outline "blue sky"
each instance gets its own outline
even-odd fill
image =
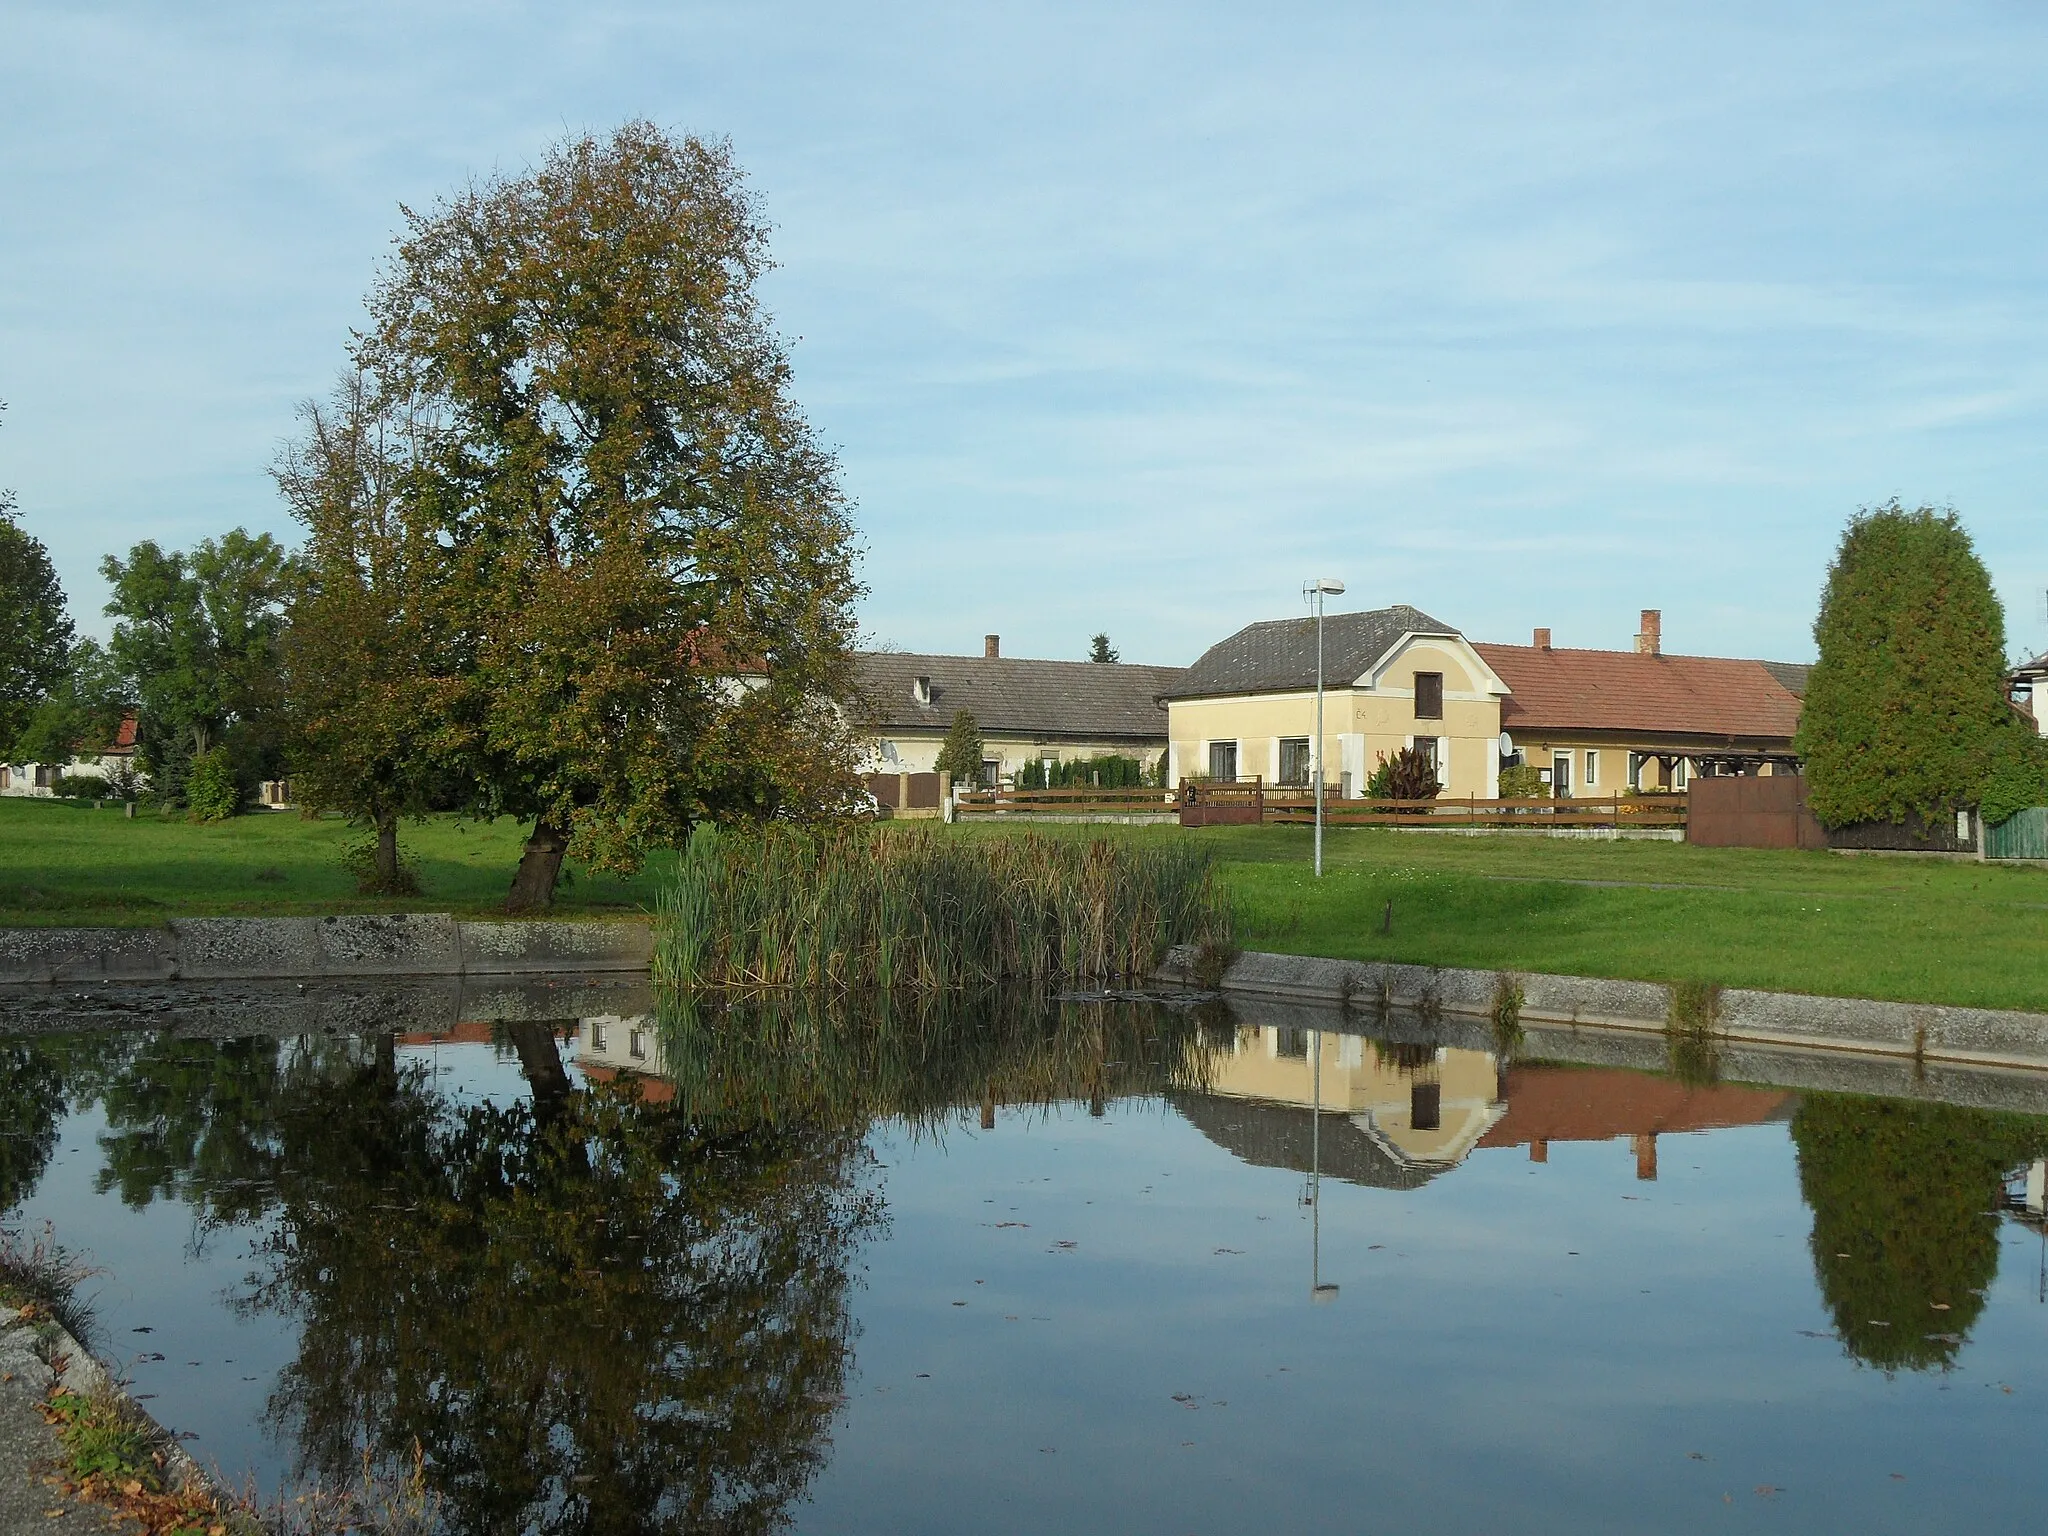
[[[2047,11],[2021,4],[1814,6],[1036,4],[126,5],[0,4],[0,477],[53,552],[83,627],[101,629],[98,558],[146,536],[177,546],[238,524],[291,533],[265,473],[301,399],[328,387],[403,202],[421,206],[476,172],[520,169],[556,137],[642,115],[675,130],[730,136],[776,228],[768,302],[793,347],[798,393],[859,507],[870,633],[911,650],[974,650],[994,630],[1010,655],[1080,656],[1100,628],[1133,660],[1183,662],[1246,621],[1298,612],[1304,577],[1340,575],[1351,607],[1407,600],[1483,639],[1514,640],[1547,623],[1561,644],[1627,646],[1640,607],[1662,607],[1668,649],[1805,658],[1824,565],[1847,515],[1887,496],[1956,505],[2002,589],[2013,650],[2048,648],[2041,507],[2048,483]]]

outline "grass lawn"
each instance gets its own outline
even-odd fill
[[[2048,1008],[2048,869],[1938,860],[1687,847],[1681,844],[1445,836],[1347,828],[1326,833],[1326,876],[1318,883],[1309,871],[1309,829],[1049,826],[1049,836],[1201,837],[1217,850],[1246,947],[1351,958],[1664,980],[1691,979],[1788,991],[2013,1008]],[[358,899],[339,855],[364,835],[340,821],[269,812],[208,826],[54,802],[0,799],[0,924],[150,924],[171,916],[289,914],[412,909],[492,916],[502,904],[526,828],[440,817],[402,827],[402,845],[421,873],[423,896],[403,902]],[[621,915],[651,907],[668,855],[658,855],[632,880],[580,872],[559,898],[561,916]],[[962,827],[954,835],[1007,835],[1015,825]]]
[[[513,821],[475,822],[444,815],[400,826],[401,851],[416,864],[423,888],[421,897],[396,901],[359,899],[340,856],[367,835],[337,819],[305,820],[293,813],[253,813],[223,823],[197,825],[139,810],[136,820],[71,802],[0,798],[0,925],[150,925],[172,916],[325,914],[333,912],[423,910],[489,916],[501,909],[528,828]],[[662,861],[658,858],[632,880],[578,871],[558,896],[558,916],[623,916],[652,905]]]
[[[1366,828],[1326,831],[1324,878],[1311,874],[1309,828],[1132,829],[1128,836],[1201,836],[1215,846],[1240,914],[1240,941],[1248,948],[1336,957],[1670,981],[1692,979],[1773,990],[2008,1008],[2048,1008],[2048,869],[1944,860],[1693,847],[1672,843],[1445,836]],[[1104,829],[1062,826],[1045,830],[1080,835]]]

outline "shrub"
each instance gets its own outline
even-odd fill
[[[1551,787],[1543,780],[1539,769],[1530,764],[1519,763],[1502,769],[1499,776],[1499,793],[1501,798],[1548,798]]]
[[[2048,805],[2048,743],[2015,718],[1994,734],[1987,757],[1987,766],[1980,796],[1980,816],[1987,825],[1998,825],[2025,808]]]
[[[193,757],[185,788],[186,800],[191,819],[202,822],[222,821],[237,814],[243,809],[244,791],[231,755],[225,747],[217,747]]]
[[[1381,753],[1366,788],[1367,798],[1414,800],[1434,799],[1441,791],[1442,786],[1423,748],[1412,746],[1403,749],[1390,758]]]

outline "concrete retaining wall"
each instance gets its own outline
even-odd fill
[[[461,922],[446,914],[394,914],[293,918],[202,918],[174,920],[159,928],[0,928],[0,984],[263,980],[391,976],[476,976],[647,969],[652,956],[652,928],[642,922]]]
[[[2048,1068],[2048,1014],[1907,1004],[1729,989],[1721,994],[1717,1033],[1726,1042],[1849,1050],[1914,1060]],[[1397,1008],[1484,1016],[1491,1010],[1499,972],[1246,952],[1232,964],[1222,981],[1223,991],[1363,1008]],[[1523,1024],[1564,1024],[1661,1033],[1669,1016],[1670,990],[1664,984],[1543,974],[1524,974]],[[1165,979],[1189,981],[1188,954],[1177,952],[1161,971]]]

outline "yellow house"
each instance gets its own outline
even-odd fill
[[[1314,742],[1317,623],[1309,618],[1255,623],[1209,649],[1167,693],[1170,782],[1201,776],[1224,782],[1258,777],[1271,784],[1311,784],[1320,760],[1330,792],[1345,798],[1361,796],[1377,762],[1413,745],[1431,755],[1446,795],[1490,798],[1498,794],[1502,705],[1510,689],[1457,630],[1409,606],[1329,615],[1323,625],[1324,725],[1321,743]]]

